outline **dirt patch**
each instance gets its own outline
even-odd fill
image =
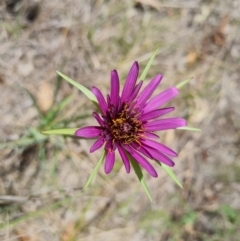
[[[240,42],[239,25],[239,3],[235,1],[142,1],[50,1],[1,1],[0,6],[0,93],[1,99],[0,120],[0,218],[1,240],[13,239],[18,240],[108,240],[120,240],[123,234],[130,240],[236,240],[239,235],[239,200],[240,196],[239,157],[240,82],[239,77]],[[111,175],[105,175],[101,167],[95,182],[87,191],[83,192],[82,188],[100,156],[100,152],[89,154],[91,141],[56,136],[44,137],[40,131],[45,128],[78,127],[93,123],[92,113],[95,107],[80,93],[67,83],[57,77],[56,69],[89,88],[96,85],[106,94],[109,90],[109,78],[111,69],[118,69],[122,82],[133,61],[138,60],[142,70],[153,51],[160,46],[160,50],[147,77],[147,82],[159,72],[165,75],[158,92],[172,86],[190,77],[195,77],[171,103],[176,109],[175,115],[187,118],[189,126],[201,127],[202,133],[184,132],[179,130],[161,133],[161,141],[179,153],[174,170],[185,188],[181,191],[158,167],[159,179],[146,178],[155,203],[150,204],[133,172],[127,176],[119,160]]]

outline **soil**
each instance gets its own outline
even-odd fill
[[[239,30],[240,14],[240,2],[215,0],[171,1],[144,0],[130,1],[77,0],[55,1],[6,0],[0,2],[0,94],[1,98],[0,111],[0,240],[34,241],[113,240],[163,241],[178,240],[190,241],[239,240],[240,180],[240,121],[240,79],[240,35]],[[92,141],[67,137],[42,135],[41,131],[47,128],[60,127],[74,128],[95,123],[91,113],[96,109],[88,99],[71,85],[57,77],[56,69],[88,88],[96,85],[105,94],[109,93],[110,70],[117,69],[123,83],[133,61],[138,60],[141,71],[157,47],[161,48],[147,76],[145,85],[158,73],[165,74],[158,92],[175,85],[188,78],[194,78],[180,90],[181,94],[168,105],[177,108],[172,116],[179,116],[187,119],[189,126],[200,128],[202,132],[194,132],[179,130],[160,132],[161,142],[178,152],[179,156],[175,160],[174,171],[183,185],[183,189],[179,188],[169,176],[156,164],[159,177],[154,179],[144,172],[154,203],[149,201],[134,173],[126,174],[119,158],[112,173],[106,175],[102,166],[95,179],[88,189],[83,192],[83,187],[101,155],[100,151],[89,154]],[[46,118],[51,118],[52,113],[57,113],[56,118],[46,124]]]

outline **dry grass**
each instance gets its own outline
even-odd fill
[[[123,240],[195,241],[200,240],[239,240],[240,180],[239,150],[240,86],[239,74],[240,46],[239,22],[240,1],[216,0],[170,1],[144,0],[134,1],[74,0],[58,1],[33,1],[22,0],[15,6],[12,1],[0,2],[0,93],[1,98],[0,119],[0,220],[0,239],[5,241],[12,240],[26,241]],[[82,193],[82,188],[100,156],[99,152],[90,155],[88,151],[90,146],[90,141],[52,136],[47,138],[40,135],[39,131],[45,124],[39,124],[40,117],[35,105],[25,90],[30,91],[36,98],[42,112],[47,114],[51,105],[56,105],[64,98],[71,95],[67,108],[61,110],[51,125],[58,125],[62,120],[70,119],[66,124],[70,127],[81,126],[94,120],[91,118],[92,106],[85,97],[66,83],[62,83],[57,79],[55,70],[59,70],[88,87],[95,85],[100,87],[106,94],[109,87],[109,74],[111,69],[117,68],[123,81],[132,62],[137,59],[143,68],[152,52],[160,46],[160,52],[155,60],[148,77],[149,79],[159,72],[165,75],[159,91],[176,84],[189,77],[194,77],[193,81],[181,91],[181,95],[171,103],[177,108],[176,114],[187,119],[190,126],[201,127],[202,133],[171,131],[161,135],[162,141],[179,152],[174,169],[184,186],[182,191],[160,170],[158,179],[149,178],[148,183],[155,202],[151,205],[133,173],[126,175],[119,161],[111,175],[105,175],[102,168],[94,184],[86,191]],[[54,92],[57,83],[61,84],[54,103]]]

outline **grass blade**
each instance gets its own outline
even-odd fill
[[[32,136],[36,141],[37,142],[39,143],[45,141],[47,137],[45,136],[41,133],[40,132],[38,129],[34,128],[29,128],[29,133],[31,138]]]
[[[33,144],[37,141],[33,138],[32,138],[25,137],[21,138],[17,140],[7,142],[3,143],[0,143],[0,150],[4,148],[8,148],[8,147],[12,148],[17,146],[21,147],[19,146],[25,147],[23,146],[28,146]]]
[[[177,129],[181,130],[185,130],[199,132],[201,131],[201,129],[187,126],[183,127],[178,127]]]
[[[75,135],[75,133],[78,128],[69,128],[67,129],[57,129],[51,130],[41,131],[42,134],[49,135],[53,134],[56,135]]]
[[[153,61],[155,58],[159,50],[159,47],[153,54],[147,64],[145,68],[140,77],[140,80],[145,80],[145,79],[150,68],[153,62]]]
[[[85,190],[90,184],[95,176],[97,172],[104,160],[106,156],[106,152],[105,149],[101,156],[98,162],[90,176],[87,181],[85,185],[84,186],[83,190]]]
[[[24,89],[31,99],[33,103],[33,105],[36,109],[38,113],[40,118],[43,120],[44,120],[44,117],[42,112],[39,106],[38,105],[36,100],[34,96],[30,91],[25,88]]]
[[[0,225],[0,230],[9,229],[10,227],[12,228],[18,225],[18,224],[26,222],[30,220],[36,219],[43,215],[47,213],[49,213],[50,210],[56,210],[64,206],[69,206],[69,205],[72,201],[72,197],[66,197],[58,201],[57,201],[51,204],[41,208],[38,210],[26,213],[25,215],[21,216],[9,221],[10,222],[1,222]]]
[[[48,111],[47,115],[45,117],[46,121],[45,125],[47,125],[54,120],[57,116],[59,112],[60,111],[69,104],[73,96],[72,95],[68,95],[70,96],[67,96],[60,101],[55,107]]]
[[[132,157],[128,155],[129,159],[134,170],[142,186],[150,201],[152,202],[152,198],[144,177],[140,166],[136,160]]]
[[[97,100],[95,96],[90,90],[73,80],[67,76],[58,71],[56,71],[61,77],[70,83],[74,86],[76,87],[87,96],[90,100],[98,105],[98,104]]]
[[[53,102],[55,103],[57,96],[62,84],[62,79],[59,74],[58,76],[57,74],[55,87],[54,94],[54,101]]]

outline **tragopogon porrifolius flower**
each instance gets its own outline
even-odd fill
[[[172,87],[152,97],[152,95],[159,85],[163,76],[160,74],[156,75],[146,87],[140,92],[143,81],[141,80],[137,83],[139,71],[138,63],[134,62],[128,74],[122,91],[120,91],[120,85],[118,73],[115,69],[111,73],[111,85],[110,94],[105,97],[97,87],[92,87],[92,93],[96,96],[101,112],[101,113],[94,112],[93,115],[98,123],[96,126],[89,126],[78,129],[75,133],[76,136],[86,138],[96,138],[96,140],[90,149],[91,153],[102,147],[105,148],[106,153],[105,164],[105,172],[110,173],[113,168],[116,159],[115,154],[117,150],[121,157],[127,173],[130,173],[130,163],[129,158],[130,156],[142,166],[151,176],[155,177],[159,176],[156,171],[149,161],[150,160],[157,161],[169,166],[174,166],[174,163],[170,157],[176,157],[177,153],[172,150],[158,141],[159,136],[155,132],[186,126],[187,124],[186,120],[181,118],[163,118],[164,115],[174,110],[174,107],[161,108],[162,106],[180,93],[176,87]]]

